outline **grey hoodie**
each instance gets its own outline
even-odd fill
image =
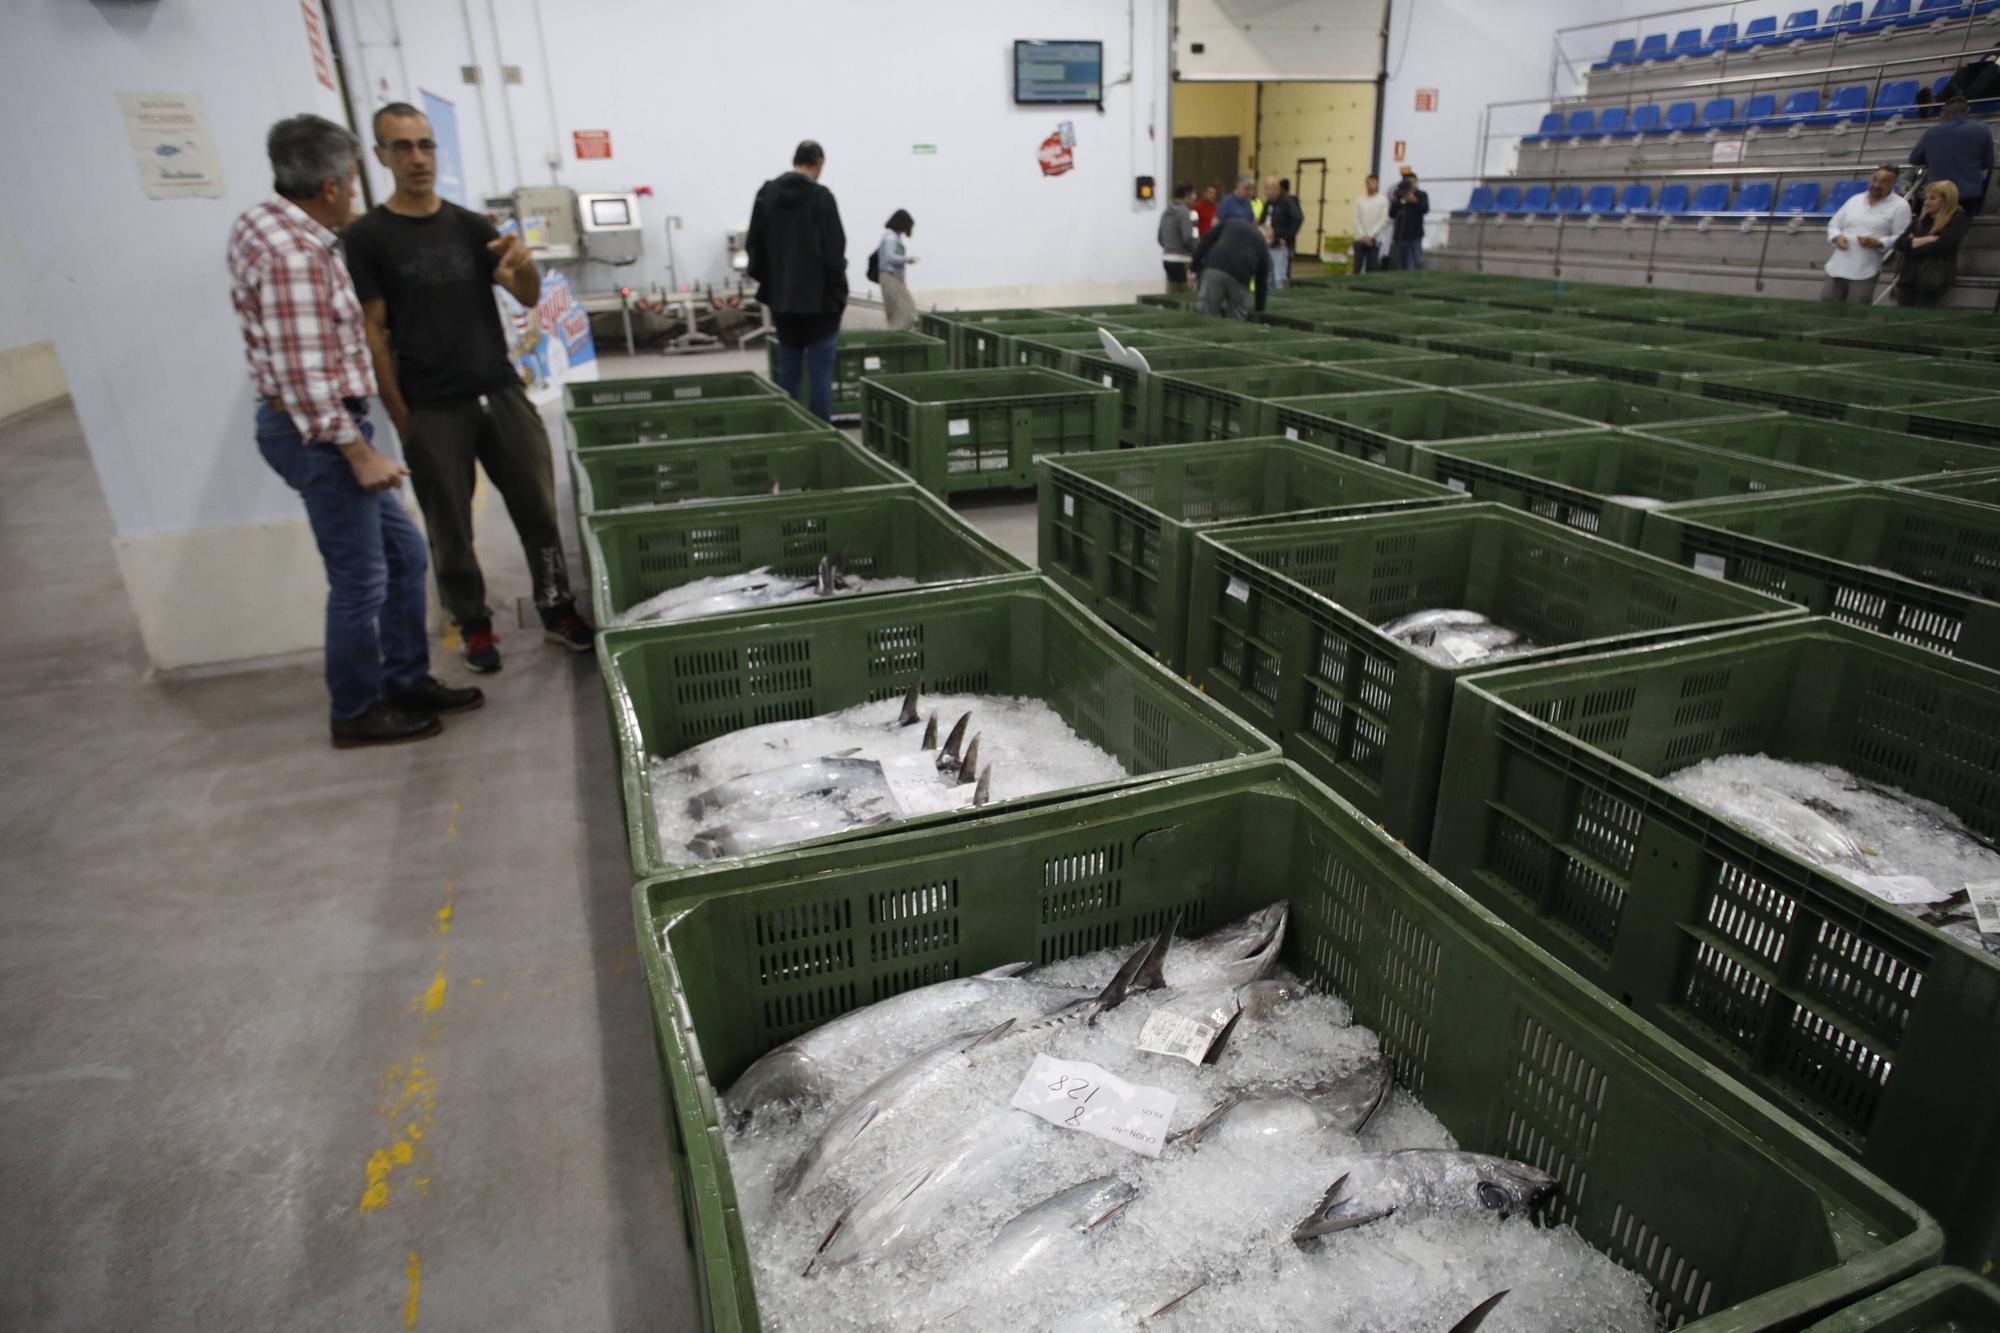
[[[1184,204],[1172,202],[1161,216],[1158,231],[1158,240],[1166,261],[1186,261],[1192,256],[1197,240],[1195,221],[1191,210]]]

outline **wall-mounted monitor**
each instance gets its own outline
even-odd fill
[[[1103,84],[1103,43],[1094,41],[1053,40],[1016,40],[1014,49],[1015,103],[1025,105],[1102,104]]]

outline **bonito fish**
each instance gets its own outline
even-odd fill
[[[1358,1134],[1381,1105],[1393,1083],[1391,1062],[1377,1050],[1353,1071],[1339,1077],[1257,1082],[1233,1091],[1213,1111],[1174,1139],[1192,1148],[1228,1118],[1232,1133],[1262,1134],[1331,1129],[1347,1134]]]
[[[1000,1228],[987,1247],[987,1263],[1000,1277],[1022,1276],[1058,1248],[1076,1244],[1112,1220],[1138,1195],[1138,1189],[1115,1176],[1101,1176],[1061,1190],[1020,1213]]]
[[[1297,1243],[1360,1226],[1406,1211],[1490,1211],[1504,1218],[1518,1212],[1535,1220],[1553,1200],[1559,1184],[1551,1175],[1529,1165],[1489,1155],[1437,1149],[1406,1149],[1355,1157],[1310,1214],[1291,1233]]]

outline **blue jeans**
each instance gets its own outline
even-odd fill
[[[809,398],[807,405],[813,415],[830,422],[836,347],[839,334],[837,330],[817,343],[799,345],[778,341],[778,384],[788,397],[797,399],[803,372],[809,379]]]
[[[1269,250],[1271,274],[1271,291],[1281,290],[1288,285],[1291,253],[1288,248],[1273,245]]]
[[[391,491],[364,492],[343,455],[333,447],[306,443],[290,416],[262,403],[257,411],[256,443],[268,464],[301,496],[327,575],[329,588],[325,617],[325,674],[333,720],[353,719],[367,712],[387,689],[411,688],[429,675],[424,581],[428,565],[424,539]],[[373,425],[357,412],[355,419],[365,439],[373,440]]]
[[[1394,241],[1389,267],[1398,270],[1410,270],[1421,269],[1422,240]]]

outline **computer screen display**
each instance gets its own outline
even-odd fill
[[[1102,104],[1102,42],[1088,41],[1019,40],[1015,41],[1015,83],[1014,98],[1017,104]]]
[[[626,227],[632,225],[629,201],[621,198],[600,198],[591,200],[589,204],[592,225],[596,227]]]

